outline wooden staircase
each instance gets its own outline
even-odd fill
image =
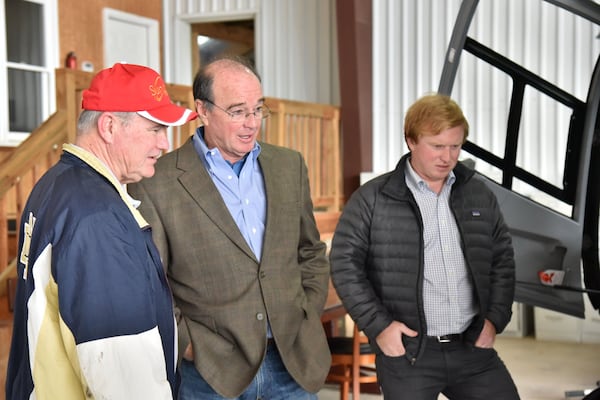
[[[76,134],[76,122],[80,111],[81,93],[90,83],[94,74],[70,69],[56,69],[56,81],[57,111],[28,137],[22,144],[0,159],[0,308],[7,304],[10,309],[12,295],[7,295],[13,286],[16,275],[16,263],[20,216],[28,196],[34,184],[60,158],[63,143],[73,142]],[[271,98],[265,99],[273,114],[263,124],[262,140],[298,150],[304,155],[307,165],[318,226],[330,234],[337,221],[342,202],[340,135],[340,108],[331,105],[310,103]],[[192,90],[189,86],[167,84],[167,89],[172,101],[186,107],[194,109]],[[172,148],[178,148],[195,130],[197,125],[195,121],[180,127],[172,127]],[[0,319],[4,315],[12,316],[0,311]]]

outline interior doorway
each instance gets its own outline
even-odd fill
[[[192,41],[194,49],[193,53],[192,62],[193,72],[198,71],[201,65],[209,62],[216,57],[222,55],[236,55],[243,56],[249,59],[255,65],[254,36],[254,19],[243,20],[203,23],[198,23],[192,24]]]

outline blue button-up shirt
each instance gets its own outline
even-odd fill
[[[258,162],[258,158],[261,148],[257,142],[254,147],[247,156],[235,164],[231,164],[224,159],[217,148],[209,149],[204,140],[204,127],[199,127],[193,137],[193,144],[195,148],[223,199],[230,213],[241,233],[259,261],[261,257],[266,217],[266,196],[262,171]]]

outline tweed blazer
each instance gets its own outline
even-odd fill
[[[258,159],[263,172],[267,202],[266,223],[261,262],[258,261],[243,237],[197,153],[190,139],[180,148],[163,156],[158,160],[154,177],[129,186],[129,194],[141,201],[140,211],[152,227],[153,235],[168,275],[175,302],[179,333],[179,355],[192,342],[196,367],[204,379],[223,397],[238,397],[251,382],[263,360],[266,350],[266,317],[270,323],[273,335],[283,361],[291,376],[307,391],[316,392],[322,387],[330,365],[330,354],[320,317],[328,292],[329,268],[325,245],[320,239],[314,218],[306,165],[300,153],[261,142],[261,152]]]

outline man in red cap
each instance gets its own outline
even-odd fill
[[[125,185],[153,175],[157,158],[168,148],[167,127],[181,125],[196,118],[196,112],[172,104],[159,73],[146,67],[129,64],[116,64],[111,68],[102,70],[93,78],[90,88],[84,91],[75,144],[64,144],[61,160],[47,172],[33,188],[22,216],[17,267],[19,280],[16,296],[13,335],[6,382],[6,399],[13,399],[172,399],[177,390],[175,369],[177,338],[170,292],[160,258],[147,223],[136,209],[137,203],[127,193]]]

